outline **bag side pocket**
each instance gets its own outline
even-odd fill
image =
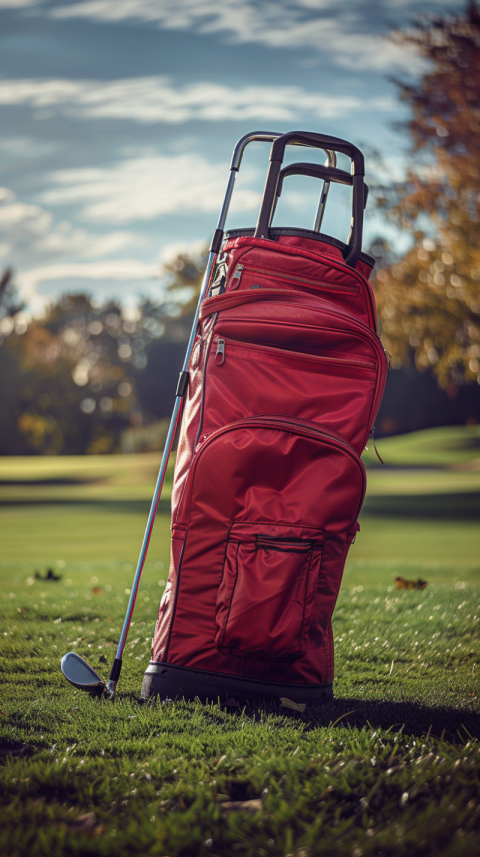
[[[314,610],[316,584],[320,570],[324,534],[322,530],[291,525],[237,522],[231,526],[227,543],[222,580],[217,596],[215,644],[218,650],[227,656],[267,661],[293,662],[303,655]]]

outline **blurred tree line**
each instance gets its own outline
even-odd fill
[[[377,194],[377,203],[390,220],[411,237],[411,249],[401,258],[396,258],[384,241],[372,248],[379,258],[380,266],[374,282],[382,323],[382,338],[396,366],[408,367],[413,361],[419,370],[431,369],[439,384],[453,398],[464,384],[480,381],[480,13],[476,2],[469,2],[461,13],[427,18],[417,23],[414,28],[396,33],[393,38],[398,43],[412,49],[426,61],[426,71],[413,82],[397,81],[401,100],[410,108],[410,117],[403,127],[410,141],[407,181],[391,183]],[[477,413],[480,402],[477,388]]]
[[[117,302],[113,301],[100,305],[85,294],[65,295],[49,307],[44,317],[24,323],[11,270],[4,271],[0,282],[0,455],[109,453],[119,450],[122,433],[129,427],[148,426],[168,416],[173,404],[178,375],[192,323],[195,300],[203,274],[205,259],[202,255],[194,259],[180,253],[162,272],[169,279],[165,299],[159,304],[143,298],[135,315],[125,315]]]

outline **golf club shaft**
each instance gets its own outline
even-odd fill
[[[122,630],[118,644],[116,656],[112,668],[108,685],[108,691],[112,696],[115,691],[121,669],[124,650],[134,609],[139,586],[162,490],[169,459],[178,424],[181,417],[184,397],[188,383],[188,368],[197,330],[200,307],[207,292],[214,266],[223,238],[223,230],[234,186],[237,170],[231,169],[224,201],[210,251],[188,344],[178,387],[173,411],[157,480],[134,578]]]
[[[122,630],[119,640],[115,659],[108,684],[109,693],[114,693],[120,672],[124,649],[134,609],[139,586],[153,528],[167,468],[178,424],[181,416],[185,391],[178,389],[176,398],[152,501],[132,587]],[[180,382],[187,377],[188,367],[196,332],[200,307],[207,290],[217,254],[216,252],[210,251],[196,312],[180,378]]]

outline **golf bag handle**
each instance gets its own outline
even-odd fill
[[[332,182],[352,186],[353,182],[353,178],[351,174],[341,169],[328,167],[312,163],[295,163],[283,168],[280,173],[276,193],[277,198],[281,196],[284,179],[292,175],[303,175],[320,179],[327,182]],[[364,183],[364,206],[366,206],[368,195],[368,186]]]
[[[285,149],[288,144],[295,144],[339,152],[348,156],[352,162],[352,175],[364,175],[364,158],[362,153],[357,147],[345,140],[331,136],[312,132],[292,131],[284,134],[275,140],[272,146],[270,161],[278,161],[282,164],[285,152]]]
[[[267,132],[260,131],[256,132],[251,132],[243,136],[237,143],[233,152],[230,169],[238,172],[240,167],[244,152],[248,144],[255,141],[266,142],[274,142],[284,135],[278,132]],[[325,149],[328,157],[329,166],[335,167],[336,163],[335,153],[331,150]],[[300,142],[297,143],[296,140],[291,142],[294,145],[305,145],[317,148],[316,144]]]
[[[284,155],[287,144],[303,145],[346,154],[352,160],[352,220],[345,263],[351,267],[355,267],[361,252],[363,229],[364,191],[364,160],[363,155],[357,147],[343,139],[307,132],[293,131],[285,134],[273,141],[270,157],[270,167],[268,173],[259,217],[254,237],[269,239],[268,231],[272,220],[277,197],[276,193]]]

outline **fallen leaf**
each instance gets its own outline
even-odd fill
[[[253,800],[235,801],[227,801],[220,804],[222,810],[228,813],[234,811],[244,811],[251,814],[259,812],[263,808],[262,799],[251,799]]]
[[[281,707],[287,708],[304,713],[306,706],[305,702],[304,704],[297,703],[287,698],[283,697],[281,700]]]
[[[417,589],[422,590],[427,586],[427,582],[419,578],[415,581],[416,580],[409,580],[399,576],[395,578],[395,585],[397,589]]]
[[[91,831],[96,825],[96,817],[95,812],[89,812],[75,818],[69,819],[67,823],[71,826],[82,830],[83,831]]]

